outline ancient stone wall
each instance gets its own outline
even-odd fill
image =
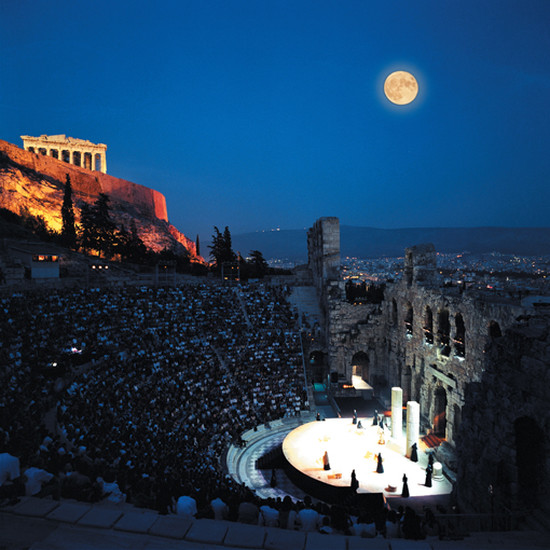
[[[550,373],[550,312],[528,316],[488,344],[482,369],[477,379],[466,383],[461,428],[457,440],[458,468],[458,495],[460,502],[486,512],[491,510],[491,498],[495,499],[497,508],[502,504],[512,508],[529,509],[545,503],[550,495]],[[488,485],[492,486],[492,497]]]
[[[362,374],[365,381],[381,392],[393,386],[402,387],[404,405],[409,399],[420,403],[421,424],[424,430],[435,433],[454,445],[461,422],[466,384],[481,379],[486,348],[496,336],[515,323],[526,311],[519,303],[498,301],[482,294],[457,287],[444,288],[436,270],[436,252],[432,244],[420,245],[406,249],[403,277],[399,281],[386,285],[382,304],[351,304],[346,302],[343,281],[334,277],[326,278],[327,269],[323,264],[326,226],[321,218],[308,233],[308,248],[311,268],[318,287],[326,321],[325,331],[330,371],[338,371],[341,378],[350,383],[352,374]],[[336,243],[331,241],[332,259],[340,256],[335,252]],[[354,371],[358,356],[361,364],[360,373]],[[332,273],[337,272],[335,265],[331,262]]]
[[[434,245],[421,245],[406,249],[403,275],[399,281],[386,285],[382,304],[353,305],[345,301],[344,282],[336,278],[326,279],[322,268],[315,265],[323,256],[321,250],[308,250],[325,314],[329,368],[350,384],[352,374],[359,374],[380,393],[394,386],[402,388],[403,404],[410,400],[420,403],[421,428],[446,440],[446,452],[437,458],[458,471],[461,503],[485,512],[490,510],[489,483],[494,487],[494,497],[518,507],[529,498],[540,498],[550,492],[550,462],[547,457],[550,446],[550,313],[543,315],[521,305],[519,301],[458,287],[444,287],[438,276]],[[324,241],[315,236],[318,224],[309,232],[308,247],[315,247]],[[528,472],[534,469],[537,473],[538,486]]]
[[[308,264],[312,272],[318,288],[322,287],[323,281],[334,279],[338,279],[340,275],[340,237],[339,220],[335,217],[324,217],[317,220],[313,226],[308,232]]]

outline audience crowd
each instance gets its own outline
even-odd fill
[[[26,475],[0,486],[0,501],[25,494],[94,501],[128,502],[164,513],[231,519],[248,523],[371,536],[388,533],[407,535],[408,524],[415,524],[414,539],[426,532],[407,510],[398,518],[374,518],[318,503],[315,507],[308,498],[295,504],[291,499],[259,501],[249,489],[236,483],[225,471],[223,456],[230,443],[242,444],[241,433],[260,424],[297,413],[307,406],[303,362],[297,316],[287,301],[288,288],[254,284],[231,287],[202,284],[163,288],[129,286],[98,289],[39,290],[0,298],[0,451],[18,457]]]

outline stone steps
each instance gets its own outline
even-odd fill
[[[19,537],[25,539],[25,544],[17,547],[39,550],[67,550],[75,548],[109,548],[130,549],[162,548],[167,550],[199,548],[210,550],[223,548],[269,550],[443,550],[475,549],[530,550],[547,547],[547,536],[532,531],[487,533],[476,533],[459,540],[441,540],[434,538],[418,541],[379,538],[369,539],[339,535],[324,535],[314,532],[309,533],[208,519],[197,519],[174,515],[162,516],[150,510],[119,508],[68,500],[56,501],[24,496],[17,504],[0,508],[0,545]]]

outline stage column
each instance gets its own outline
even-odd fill
[[[402,412],[403,392],[402,388],[398,387],[392,387],[391,394],[391,407],[392,419],[391,430],[392,438],[398,440],[402,439]]]
[[[410,458],[411,454],[412,445],[416,443],[418,446],[420,417],[419,410],[419,403],[414,401],[409,401],[407,404],[406,445],[406,456]]]

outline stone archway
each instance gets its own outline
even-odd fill
[[[489,324],[488,329],[489,338],[494,339],[502,337],[502,333],[499,325],[497,321],[492,320]]]
[[[446,425],[447,421],[446,417],[447,401],[447,397],[445,389],[440,386],[435,390],[434,397],[434,404],[433,427],[433,432],[437,437],[445,438],[446,434]]]
[[[545,486],[545,478],[544,433],[533,418],[524,416],[516,419],[514,423],[516,455],[516,462],[519,497],[525,502],[538,504],[541,488]]]
[[[369,358],[366,352],[361,351],[354,354],[351,361],[352,371],[352,376],[358,376],[364,381],[368,383],[369,381]]]

